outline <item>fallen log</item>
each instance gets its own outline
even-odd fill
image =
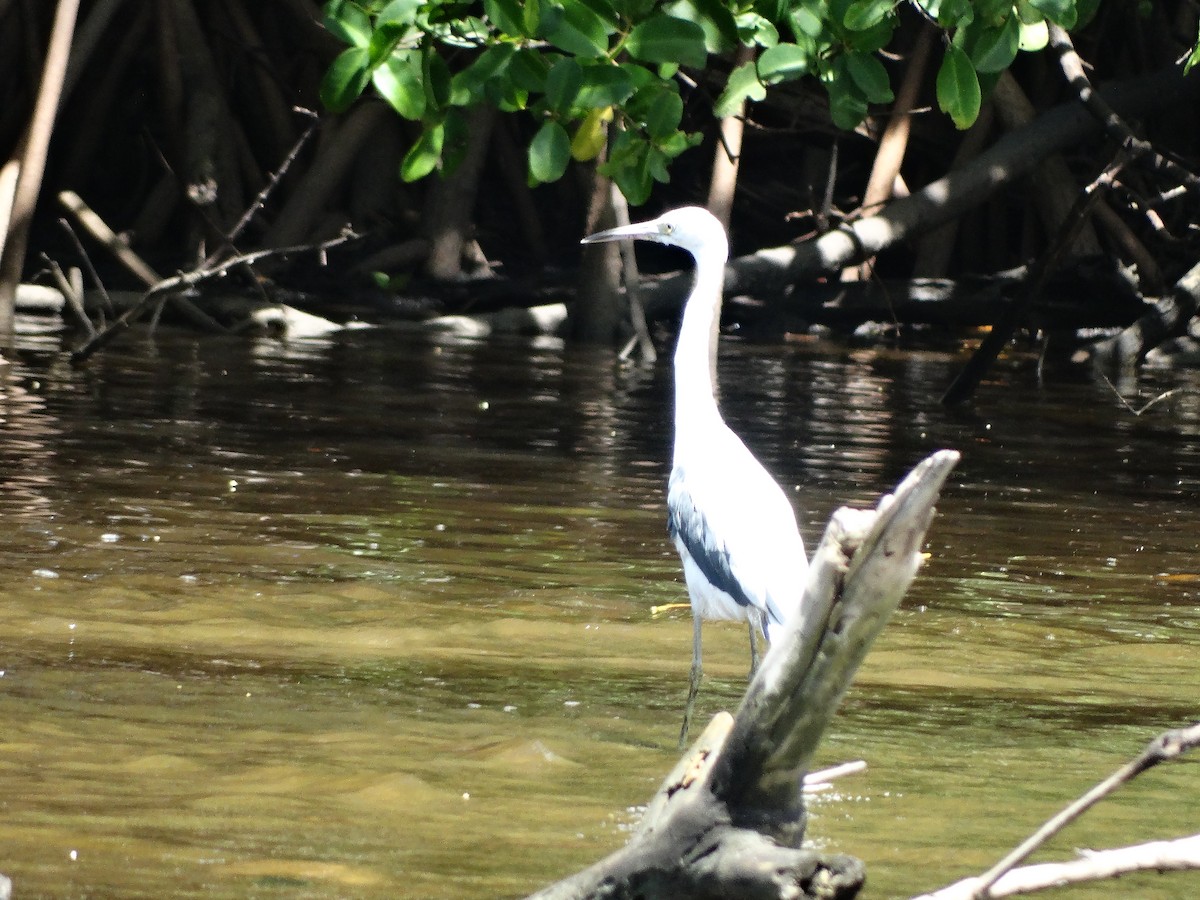
[[[801,607],[767,655],[734,716],[719,715],[665,781],[628,844],[592,866],[533,895],[538,900],[580,900],[584,898],[741,898],[854,897],[865,879],[862,863],[852,857],[802,848],[805,826],[802,783],[815,751],[858,666],[906,592],[921,562],[920,550],[940,489],[960,455],[945,449],[930,456],[872,510],[841,509],[835,512],[811,561]]]
[[[954,328],[989,326],[1007,314],[1019,295],[1026,275],[1025,267],[989,276],[957,279],[874,279],[870,281],[817,283],[792,291],[776,311],[809,323],[852,329],[867,321],[936,325]],[[1146,305],[1132,281],[1110,265],[1091,260],[1072,267],[1051,280],[1037,300],[1020,313],[1020,324],[1028,329],[1051,330],[1126,327],[1146,311]]]
[[[1169,338],[1185,332],[1189,320],[1200,311],[1200,264],[1196,264],[1178,280],[1168,295],[1158,299],[1141,317],[1118,334],[1098,343],[1089,352],[1080,352],[1078,361],[1086,361],[1089,357],[1095,365],[1115,369],[1130,369],[1151,350]]]
[[[966,164],[907,197],[895,200],[877,215],[865,217],[813,239],[767,249],[731,260],[726,269],[725,295],[744,294],[766,298],[782,293],[787,287],[834,274],[903,241],[913,239],[976,208],[998,190],[1028,175],[1048,155],[1101,135],[1103,127],[1080,102],[1074,100],[1047,111],[1027,126],[1011,131]],[[1190,102],[1200,91],[1200,73],[1183,76],[1176,66],[1167,70],[1100,88],[1099,94],[1121,115],[1146,115],[1169,106]],[[682,272],[643,287],[647,316],[655,317],[682,303],[691,283],[691,272]]]

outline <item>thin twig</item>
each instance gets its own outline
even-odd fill
[[[867,769],[867,763],[862,760],[855,760],[806,774],[803,780],[803,789],[805,793],[814,793],[826,790],[832,786],[831,782],[842,777],[862,772]]]
[[[826,234],[830,229],[831,216],[834,206],[834,191],[839,165],[839,141],[835,136],[831,146],[827,178],[820,208],[815,217],[815,228],[819,234]]]
[[[1200,177],[1156,151],[1151,143],[1138,137],[1134,131],[1096,91],[1087,76],[1084,64],[1076,52],[1071,37],[1065,29],[1053,23],[1048,23],[1049,44],[1059,55],[1060,68],[1077,93],[1084,106],[1100,121],[1109,137],[1117,142],[1135,159],[1148,161],[1152,169],[1159,171],[1177,180],[1181,186],[1192,192],[1200,191]]]
[[[96,239],[101,243],[132,273],[148,287],[152,287],[161,280],[161,276],[131,248],[126,240],[115,233],[101,217],[85,203],[79,195],[72,191],[61,191],[58,196],[59,202],[74,215],[80,224]]]
[[[318,243],[260,250],[227,259],[212,267],[193,269],[159,281],[148,289],[134,306],[127,310],[110,325],[71,354],[71,361],[75,363],[84,361],[106,344],[149,306],[171,294],[181,293],[193,289],[202,283],[225,275],[231,269],[238,266],[249,266],[260,260],[276,256],[323,250],[346,242],[358,236],[351,232],[345,232],[337,237]]]
[[[310,124],[297,139],[280,165],[268,178],[266,183],[239,219],[225,239],[228,247],[236,252],[235,242],[259,210],[263,208],[267,199],[290,168],[303,148],[311,138],[319,124],[320,120],[315,111],[295,106],[294,111],[311,119]],[[204,260],[204,267],[211,265],[226,248],[215,251]]]
[[[75,231],[66,219],[59,217],[58,223],[73,243],[82,263],[100,294],[105,310],[111,315],[115,315],[115,310],[110,296],[103,282],[93,264],[90,257]]]
[[[1029,838],[982,876],[977,884],[974,896],[980,900],[990,896],[990,888],[1005,874],[1019,864],[1051,838],[1093,806],[1145,771],[1162,762],[1174,759],[1200,744],[1200,722],[1185,728],[1172,730],[1159,735],[1134,759],[1127,763],[1049,820]]]
[[[1097,369],[1101,377],[1106,382],[1117,398],[1126,409],[1134,415],[1139,417],[1153,406],[1184,390],[1183,388],[1175,388],[1162,393],[1152,399],[1139,408],[1135,408],[1122,396],[1120,392],[1104,372]]]
[[[56,260],[44,253],[40,255],[49,268],[52,276],[70,307],[91,337],[96,334],[96,330],[86,313],[81,296],[77,293],[74,286],[64,273]]]

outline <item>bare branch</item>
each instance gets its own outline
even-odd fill
[[[967,879],[914,900],[985,900],[1074,883],[1109,878],[1135,871],[1175,869],[1200,869],[1200,835],[1174,841],[1156,842],[1112,850],[1089,853],[1085,859],[1073,862],[1014,868],[1097,803],[1154,766],[1177,758],[1200,745],[1200,722],[1190,726],[1165,732],[1156,738],[1138,755],[1049,820],[1030,837],[982,876]]]
[[[1000,898],[1032,893],[1081,883],[1106,880],[1137,872],[1156,872],[1200,870],[1200,834],[1189,837],[1098,851],[1085,851],[1081,859],[1066,862],[1038,864],[1011,870],[995,883],[984,896],[991,898]],[[978,897],[982,878],[969,878],[914,900],[973,900]]]
[[[204,262],[204,267],[211,266],[227,248],[236,250],[234,244],[245,228],[265,203],[282,178],[286,174],[304,146],[308,143],[319,124],[319,117],[311,110],[298,107],[294,110],[310,119],[309,125],[295,142],[277,170],[271,173],[266,183],[225,238],[226,247],[211,254]]]
[[[171,297],[177,301],[184,300],[179,295],[198,286],[204,282],[223,276],[233,267],[246,266],[270,257],[305,252],[325,250],[355,238],[354,234],[348,232],[316,244],[266,249],[231,257],[212,267],[196,269],[163,279],[151,286],[134,306],[127,310],[108,327],[71,353],[72,362],[83,362],[106,344],[150,306]]]
[[[1158,153],[1150,143],[1138,137],[1133,130],[1093,87],[1087,76],[1084,64],[1076,52],[1070,36],[1066,30],[1059,25],[1048,22],[1050,46],[1059,54],[1059,63],[1064,75],[1076,91],[1085,108],[1102,124],[1107,135],[1121,146],[1135,159],[1148,159],[1152,167],[1177,180],[1183,187],[1192,192],[1200,191],[1200,178],[1180,165]]]

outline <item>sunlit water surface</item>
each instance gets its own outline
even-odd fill
[[[676,557],[665,536],[663,491],[670,449],[669,369],[622,371],[609,354],[526,341],[466,342],[363,330],[328,343],[290,345],[127,335],[81,370],[66,366],[53,343],[25,343],[0,392],[0,716],[0,867],[22,897],[518,897],[615,849],[672,764],[691,645],[687,611],[652,619],[650,607],[686,599]],[[1181,391],[1136,417],[1106,384],[1059,377],[1040,387],[1024,358],[1002,363],[970,412],[949,415],[936,403],[963,356],[806,343],[769,347],[725,339],[720,363],[726,415],[795,496],[810,547],[836,505],[869,503],[933,448],[963,451],[929,536],[930,560],[851,691],[820,753],[823,764],[862,757],[870,768],[813,802],[809,840],[866,860],[869,898],[905,896],[984,869],[1047,817],[1166,729],[1193,720],[1199,706],[1200,381],[1184,375],[1136,386],[1141,403],[1179,383]],[[1054,842],[1054,855],[1200,831],[1198,767],[1185,761],[1150,773]],[[707,625],[702,717],[737,704],[748,663],[743,627]],[[1126,895],[1179,898],[1200,893],[1194,876],[1123,880]]]

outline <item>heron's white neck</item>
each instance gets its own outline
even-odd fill
[[[696,259],[697,268],[693,290],[686,303],[674,357],[676,461],[679,446],[705,446],[705,434],[716,424],[723,424],[715,398],[715,363],[724,270],[728,252],[716,252]]]

